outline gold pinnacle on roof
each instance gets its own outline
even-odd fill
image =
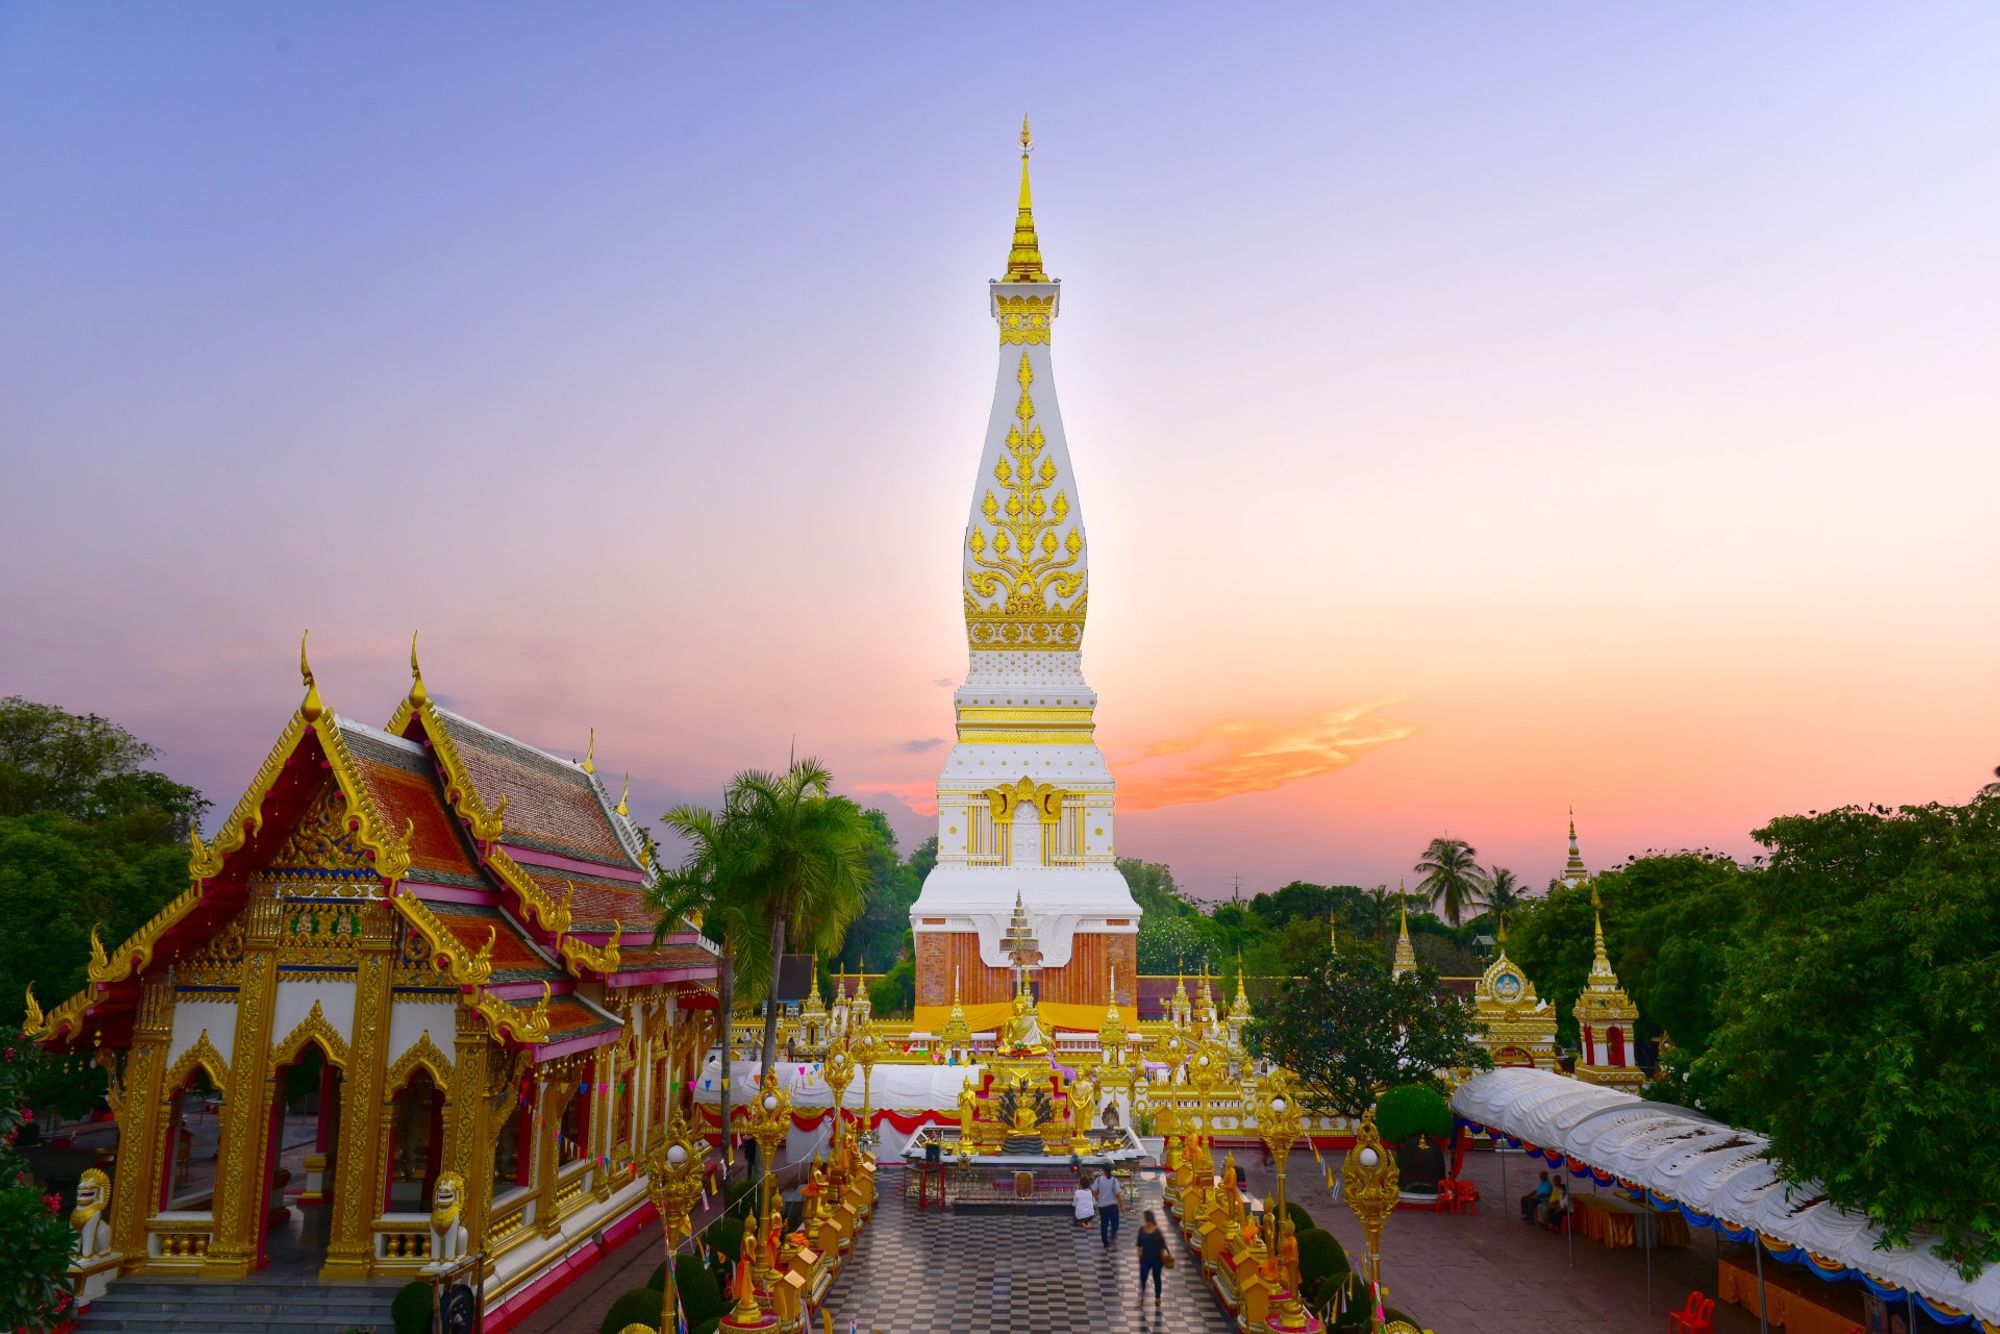
[[[1337,953],[1337,919],[1330,915],[1329,922],[1329,953]]]
[[[1563,883],[1573,885],[1582,883],[1588,878],[1588,873],[1580,854],[1574,815],[1573,805],[1569,810],[1569,841],[1568,858],[1563,872],[1560,878]]]
[[[1616,976],[1610,965],[1603,932],[1601,905],[1597,885],[1593,880],[1590,889],[1594,920],[1594,960],[1589,976],[1591,984],[1607,982],[1614,987],[1618,986]]]
[[[939,1037],[944,1044],[951,1047],[961,1047],[969,1045],[972,1040],[972,1033],[962,1004],[960,985],[960,971],[955,967],[954,972],[953,1001],[951,1009]]]
[[[1098,1032],[1101,1050],[1109,1051],[1121,1049],[1125,1046],[1127,1035],[1117,998],[1116,977],[1116,966],[1114,962],[1110,968],[1110,1002]]]
[[[620,799],[614,809],[618,815],[629,817],[628,799],[629,795],[629,773],[624,776]]]
[[[581,762],[581,767],[586,774],[594,774],[594,725],[590,730],[585,758]]]
[[[1015,283],[1044,283],[1049,281],[1043,268],[1033,216],[1028,162],[1033,143],[1028,117],[1025,112],[1020,137],[1022,152],[1022,169],[1015,228],[1004,281]]]
[[[307,640],[310,630],[302,631],[300,654],[300,669],[306,694],[299,711],[308,723],[317,721],[325,712],[324,705],[316,686],[315,679],[307,658]]]
[[[427,699],[427,691],[424,684],[418,659],[417,648],[418,632],[413,630],[410,653],[410,663],[412,678],[412,685],[408,695],[409,702],[412,706],[420,709]]]
[[[802,1014],[824,1015],[825,1010],[823,998],[818,985],[817,974],[817,954],[813,953],[812,958],[810,994],[802,1007]]]
[[[1407,906],[1403,884],[1399,881],[1398,897],[1401,908],[1401,915],[1398,940],[1395,948],[1392,966],[1392,976],[1401,976],[1416,969],[1417,963],[1407,925]]]

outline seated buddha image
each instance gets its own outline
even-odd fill
[[[1025,990],[1017,990],[1013,999],[1013,1009],[1005,1030],[1005,1045],[1010,1049],[1024,1049],[1035,1052],[1044,1050],[1043,1036]]]

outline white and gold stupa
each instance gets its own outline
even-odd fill
[[[937,1030],[945,1023],[959,978],[963,1010],[974,1031],[998,1027],[1009,1015],[1017,976],[1003,940],[1018,895],[1041,951],[1034,973],[1042,1018],[1055,1027],[1096,1032],[1114,1003],[1112,975],[1135,980],[1139,910],[1114,862],[1113,780],[1093,737],[1095,694],[1081,675],[1080,656],[1088,599],[1087,549],[1079,495],[1050,370],[1052,325],[1059,310],[1060,285],[1044,272],[1033,215],[1028,171],[1029,131],[1024,118],[1019,208],[1004,278],[990,283],[990,311],[998,325],[998,380],[975,481],[963,547],[961,583],[971,666],[954,699],[958,736],[938,782],[938,861],[911,910],[917,961],[916,1027]]]

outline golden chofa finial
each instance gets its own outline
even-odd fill
[[[410,666],[412,677],[412,685],[408,695],[408,700],[412,706],[420,708],[426,703],[428,698],[419,663],[417,650],[418,632],[413,631],[410,652]]]
[[[629,774],[625,774],[620,798],[615,807],[616,813],[622,817],[629,817],[628,799],[629,795]]]
[[[1017,209],[1017,218],[1004,281],[1019,283],[1046,283],[1048,279],[1043,267],[1033,215],[1029,171],[1029,155],[1032,148],[1032,136],[1025,112],[1021,133],[1022,167]]]
[[[307,641],[310,630],[302,631],[300,654],[300,669],[306,694],[299,711],[302,717],[309,723],[317,721],[324,713],[324,705],[318,690],[307,656]]]
[[[581,763],[581,767],[586,774],[594,774],[594,726],[589,731],[589,739],[585,756]]]

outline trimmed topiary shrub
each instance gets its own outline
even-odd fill
[[[406,1284],[396,1292],[391,1304],[391,1317],[396,1334],[426,1334],[432,1327],[434,1308],[431,1284],[423,1281],[413,1281]]]
[[[656,1265],[647,1281],[646,1287],[657,1292],[664,1292],[665,1268],[665,1262]]]
[[[1419,1135],[1427,1136],[1436,1143],[1451,1137],[1452,1117],[1448,1104],[1436,1090],[1424,1085],[1404,1084],[1386,1091],[1379,1097],[1375,1111],[1377,1128],[1383,1140],[1393,1145],[1413,1143]]]
[[[1298,1235],[1301,1288],[1308,1303],[1317,1306],[1322,1304],[1333,1286],[1345,1278],[1350,1267],[1344,1252],[1337,1240],[1327,1231],[1315,1228],[1301,1230]]]
[[[1316,1224],[1307,1211],[1298,1203],[1287,1200],[1287,1214],[1297,1232],[1301,1235],[1316,1228]]]
[[[617,1334],[633,1323],[657,1329],[662,1317],[662,1292],[648,1287],[628,1290],[614,1302],[600,1326],[600,1334]]]
[[[740,1252],[743,1238],[744,1222],[741,1218],[723,1217],[716,1220],[704,1234],[704,1239],[711,1253],[733,1265]]]
[[[699,1325],[690,1326],[690,1334],[716,1334],[719,1324],[719,1317],[710,1319]]]
[[[690,1334],[705,1323],[712,1327],[725,1312],[726,1308],[720,1287],[715,1276],[699,1256],[691,1253],[678,1255],[675,1262],[675,1278],[683,1314],[690,1328]]]

